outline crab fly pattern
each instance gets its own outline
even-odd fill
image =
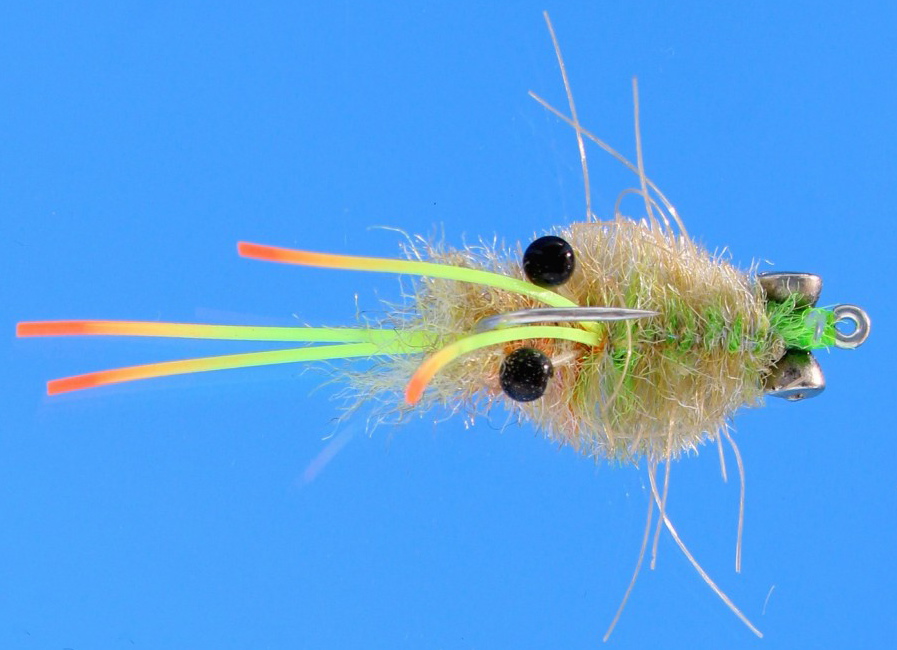
[[[18,323],[17,336],[100,335],[223,339],[302,343],[285,349],[163,362],[84,374],[50,381],[47,393],[54,394],[145,378],[261,365],[363,357],[375,360],[371,369],[347,373],[348,380],[362,397],[375,397],[403,414],[437,405],[477,413],[500,401],[514,414],[533,423],[549,437],[588,455],[625,463],[646,459],[651,489],[645,534],[634,574],[607,635],[617,622],[645,557],[654,506],[660,508],[652,557],[663,525],[704,580],[746,625],[761,635],[694,560],[665,513],[670,461],[708,441],[717,443],[724,472],[722,440],[727,439],[736,455],[742,487],[736,560],[739,569],[744,485],[740,456],[727,430],[727,421],[740,406],[760,404],[765,394],[796,400],[816,395],[824,389],[823,373],[811,353],[814,349],[858,347],[869,334],[870,318],[856,305],[817,308],[822,279],[809,273],[754,274],[740,270],[692,241],[671,203],[644,173],[638,124],[638,88],[633,81],[637,162],[633,164],[580,125],[561,52],[546,14],[568,101],[569,117],[531,92],[532,97],[575,130],[585,185],[586,219],[531,242],[519,260],[493,247],[453,249],[416,239],[406,249],[406,259],[367,258],[308,252],[243,242],[237,248],[242,257],[279,263],[420,276],[406,304],[382,322],[353,327],[266,327],[104,320],[32,321]],[[618,201],[612,221],[598,221],[591,209],[585,141],[595,143],[636,174],[638,187],[621,192],[642,197],[646,215],[638,221],[622,216]],[[658,488],[656,474],[659,463],[665,463],[664,483]]]

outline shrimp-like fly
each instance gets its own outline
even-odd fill
[[[645,174],[639,133],[637,85],[633,82],[637,160],[634,164],[580,125],[560,48],[546,13],[571,113],[567,116],[537,96],[532,97],[575,130],[583,170],[587,218],[533,241],[519,260],[491,247],[455,250],[420,241],[406,249],[407,259],[387,259],[326,254],[241,242],[236,249],[244,258],[297,265],[419,276],[406,306],[378,324],[343,328],[234,326],[228,325],[92,320],[20,322],[17,336],[104,335],[248,340],[303,344],[285,349],[171,361],[88,373],[49,381],[49,395],[146,378],[263,365],[363,357],[376,360],[370,371],[350,373],[350,382],[365,396],[394,393],[401,412],[441,405],[473,411],[497,401],[550,437],[587,455],[628,463],[646,459],[651,493],[643,542],[634,574],[607,634],[611,633],[629,596],[647,550],[654,506],[660,510],[651,557],[664,526],[704,580],[753,632],[760,633],[703,570],[685,546],[665,513],[670,461],[708,441],[718,444],[722,463],[724,438],[735,451],[742,487],[735,569],[739,571],[744,479],[740,456],[726,425],[738,407],[760,404],[766,394],[794,400],[819,394],[825,382],[811,350],[858,347],[869,333],[870,318],[857,306],[816,307],[822,285],[819,276],[800,273],[759,274],[742,271],[692,241],[672,204]],[[635,173],[639,185],[620,194],[635,193],[644,200],[645,216],[638,221],[622,216],[618,204],[612,221],[599,221],[591,211],[585,141],[595,143]],[[658,487],[657,468],[665,462],[664,482]]]

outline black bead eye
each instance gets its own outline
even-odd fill
[[[528,279],[534,284],[541,287],[551,287],[563,284],[571,277],[575,267],[575,259],[574,252],[570,244],[560,237],[550,235],[538,238],[528,246],[523,256],[523,269]]]
[[[553,374],[553,367],[548,357],[541,352],[533,348],[519,348],[505,357],[500,368],[500,382],[503,390],[511,399],[521,402],[528,402],[538,399],[544,394],[549,380]]]

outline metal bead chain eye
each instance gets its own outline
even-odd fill
[[[797,350],[789,350],[773,367],[771,373],[766,377],[765,387],[767,395],[778,397],[791,401],[796,401],[817,396],[825,389],[825,380],[821,368],[811,353]]]
[[[795,307],[814,306],[818,300],[822,289],[822,280],[820,276],[808,273],[782,272],[770,272],[758,274],[757,279],[766,294],[768,300],[776,302],[783,302],[796,293],[798,297]]]

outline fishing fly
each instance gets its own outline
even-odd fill
[[[614,462],[647,464],[650,492],[644,535],[633,576],[606,635],[611,633],[633,588],[648,550],[655,508],[659,511],[651,554],[653,567],[660,531],[665,528],[705,582],[754,633],[763,636],[707,574],[685,546],[666,513],[671,461],[707,442],[717,445],[724,476],[724,442],[733,450],[742,484],[734,565],[740,570],[745,471],[727,425],[737,408],[761,404],[766,395],[798,400],[820,394],[826,384],[813,350],[858,347],[870,333],[870,318],[856,305],[817,306],[823,282],[816,274],[744,271],[692,241],[676,209],[645,173],[639,127],[638,86],[633,80],[636,161],[631,162],[580,124],[560,48],[547,13],[546,20],[566,93],[569,115],[530,92],[546,109],[574,129],[585,187],[586,219],[537,238],[516,256],[491,245],[455,249],[421,239],[409,239],[404,260],[348,256],[240,242],[236,249],[243,258],[304,266],[417,276],[403,304],[379,322],[365,321],[354,327],[268,327],[110,320],[27,321],[16,325],[19,337],[78,335],[162,337],[299,343],[283,349],[161,362],[82,374],[49,381],[47,391],[51,395],[147,378],[262,365],[358,358],[371,359],[370,368],[347,372],[347,380],[362,398],[374,398],[403,415],[439,406],[477,414],[497,403],[550,438],[589,456]],[[638,185],[620,193],[612,219],[600,220],[592,213],[586,143],[597,145],[634,173]],[[634,194],[645,207],[638,221],[621,214],[621,199]]]

